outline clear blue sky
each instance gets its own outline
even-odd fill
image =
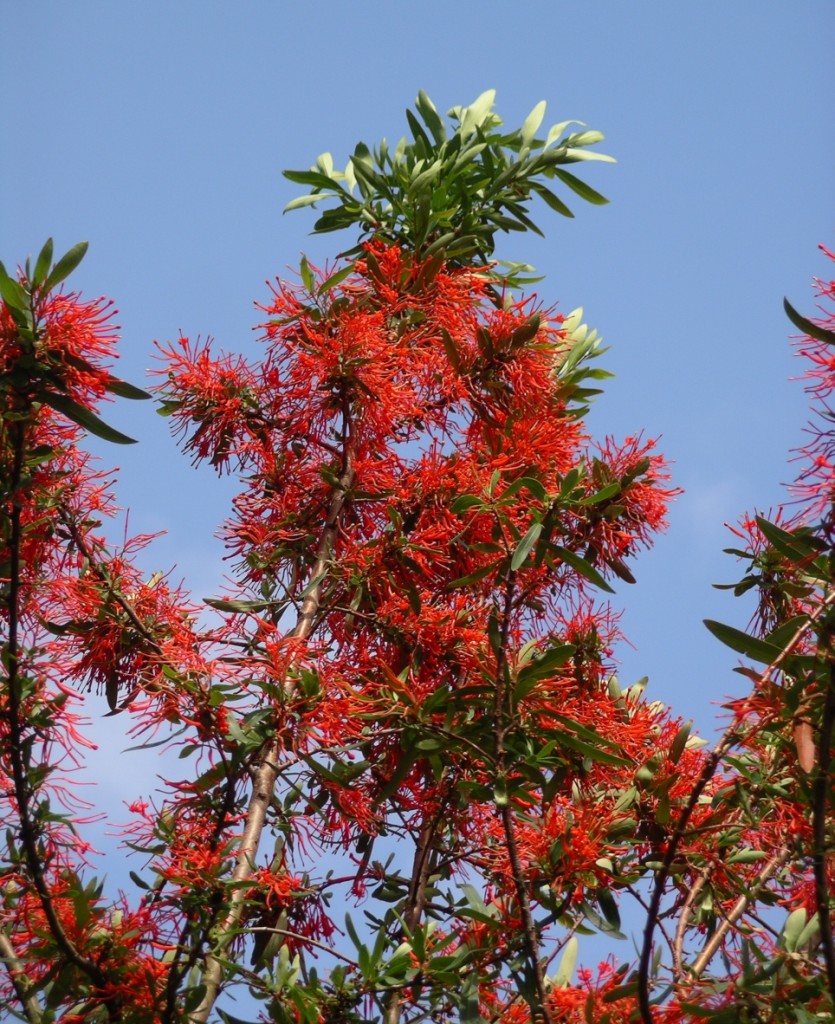
[[[831,1],[700,3],[534,0],[521,4],[425,0],[419,5],[394,2],[146,2],[6,0],[2,8],[0,187],[0,259],[13,266],[53,234],[59,251],[88,238],[91,252],[72,281],[87,294],[114,297],[123,333],[121,375],[139,384],[153,361],[153,341],[208,334],[228,349],[253,352],[254,301],[266,297],[265,280],[286,272],[305,248],[315,262],[336,251],[333,237],[309,239],[310,212],[281,213],[297,188],[281,178],[281,169],[306,167],[325,149],[343,162],[358,140],[397,139],[405,130],[404,110],[422,87],[444,110],[496,87],[499,112],[515,127],[539,99],[548,100],[548,123],[575,117],[602,131],[618,164],[587,166],[588,180],[612,199],[606,208],[576,206],[573,222],[541,210],[547,239],[510,236],[498,255],[528,260],[547,276],[538,293],[567,311],[581,304],[612,347],[605,364],[617,374],[590,419],[595,433],[659,435],[685,494],[676,502],[668,534],[634,565],[637,587],[619,586],[624,627],[636,648],[621,650],[623,683],[649,673],[652,693],[711,733],[718,700],[742,683],[731,671],[735,661],[700,625],[705,616],[743,624],[748,612],[710,584],[735,577],[736,565],[719,551],[731,541],[722,524],[750,507],[776,505],[791,474],[787,451],[800,442],[805,409],[780,304],[785,293],[806,313],[812,310],[811,276],[832,274],[816,246],[835,242],[835,126],[833,122],[835,7]],[[227,513],[232,486],[188,466],[151,408],[121,403],[106,418],[142,441],[131,450],[100,449],[121,471],[118,493],[136,531],[169,531],[148,556],[148,571],[175,564],[199,597],[217,591],[223,569],[213,532]]]

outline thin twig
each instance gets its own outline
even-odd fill
[[[293,939],[305,945],[315,947],[340,960],[358,970],[358,963],[354,960],[333,947],[312,938],[290,930],[265,926],[248,926],[245,930],[245,934],[267,933]]]
[[[711,863],[704,867],[690,888],[680,911],[675,940],[673,947],[673,981],[677,981],[683,973],[683,949],[686,933],[696,900],[700,894],[715,865]]]
[[[688,980],[692,982],[698,980],[721,945],[726,934],[746,911],[764,885],[783,867],[790,857],[790,850],[784,849],[775,854],[764,866],[748,891],[740,897],[709,940],[687,973]]]
[[[31,1024],[41,1024],[43,1017],[41,1008],[36,997],[32,991],[32,984],[27,974],[24,966],[19,959],[11,941],[4,931],[0,931],[0,959],[4,961],[15,992],[23,1007],[26,1019]]]
[[[826,841],[828,793],[832,760],[831,745],[835,715],[835,662],[832,649],[833,625],[827,622],[818,645],[828,662],[827,682],[818,752],[817,770],[813,785],[813,804],[812,813],[813,835],[813,861],[816,903],[821,933],[821,942],[831,998],[835,1001],[835,945],[833,939],[829,900],[830,900],[827,873],[827,848]]]

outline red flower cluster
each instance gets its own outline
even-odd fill
[[[767,892],[770,902],[809,914],[816,904],[808,870],[787,878],[787,836],[813,843],[814,822],[802,800],[773,796],[803,764],[775,740],[789,656],[808,657],[816,647],[806,634],[764,675],[734,721],[751,726],[736,762],[709,758],[662,705],[645,702],[641,683],[622,690],[612,674],[618,615],[598,598],[616,580],[633,580],[628,560],[663,527],[672,489],[663,459],[639,436],[593,444],[581,423],[594,344],[577,319],[496,296],[487,274],[373,241],[351,268],[318,273],[304,263],[301,286],[278,282],[263,310],[264,359],[253,363],[183,339],[164,350],[163,406],[193,457],[242,479],[224,535],[236,570],[212,629],[164,574],[146,581],[132,563],[147,537],[108,547],[100,520],[113,512],[108,483],[78,451],[79,431],[115,382],[102,362],[113,349],[104,305],[43,295],[31,330],[9,313],[0,323],[0,380],[10,412],[0,419],[4,514],[2,586],[6,685],[0,698],[2,807],[20,834],[0,870],[2,954],[9,966],[0,991],[9,1006],[40,995],[67,1020],[204,1021],[224,986],[249,985],[266,999],[272,1019],[346,1021],[360,1004],[392,1021],[425,1012],[443,1022],[468,1009],[496,1022],[634,1020],[636,981],[612,963],[551,982],[550,959],[587,922],[616,931],[619,901],[666,872],[673,994],[654,1017],[665,1024],[688,1020],[692,1004],[722,1010],[732,998],[703,982],[694,936],[742,963],[751,934],[778,959],[783,954],[739,894]],[[80,809],[56,814],[54,801],[71,802],[67,774],[80,758],[79,703],[89,689],[103,690],[110,708],[132,715],[135,736],[178,746],[186,777],[168,779],[160,798],[132,802],[125,844],[145,856],[139,903],[107,905],[98,886],[81,884]],[[756,579],[774,578],[761,622],[766,632],[817,613],[821,589],[808,578],[819,548],[792,561],[791,521],[770,534],[754,519]],[[345,918],[357,958],[337,949],[339,900],[367,908],[372,944]],[[828,438],[808,450],[821,474],[801,481],[816,510],[829,492]],[[813,349],[815,396],[826,401],[828,355]],[[820,693],[813,685],[795,704],[796,725]],[[319,956],[340,961],[324,981],[309,964]],[[265,830],[276,840],[269,862],[260,851]],[[40,373],[22,373],[34,352]]]
[[[486,890],[522,882],[526,902],[539,907],[543,886],[552,907],[567,892],[572,906],[620,883],[653,845],[657,805],[670,808],[688,792],[681,764],[693,770],[700,756],[689,749],[655,765],[646,792],[627,799],[632,775],[669,747],[679,727],[662,712],[608,685],[615,618],[593,603],[593,583],[627,572],[624,561],[662,526],[671,495],[663,462],[639,437],[593,449],[585,436],[563,371],[577,344],[562,320],[525,302],[495,307],[480,273],[415,260],[397,248],[374,244],[348,274],[310,276],[301,288],[278,283],[264,312],[265,359],[256,366],[182,341],[166,350],[164,400],[188,451],[219,469],[242,473],[245,486],[225,531],[241,585],[221,602],[230,654],[214,667],[239,693],[245,713],[235,734],[270,737],[268,758],[275,760],[273,827],[284,837],[295,879],[312,874],[322,853],[342,849],[360,867],[344,880],[354,894],[379,886],[395,894],[398,884],[355,850],[371,850],[381,837],[427,834],[447,876],[483,877]],[[311,903],[300,890],[272,900],[263,883],[242,896],[240,920],[265,921]],[[517,946],[522,911],[512,900],[491,933],[485,951]],[[515,854],[496,806],[497,777],[509,791]],[[238,885],[268,876],[239,864]]]

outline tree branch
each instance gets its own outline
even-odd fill
[[[82,955],[67,935],[55,908],[44,870],[44,856],[37,843],[38,830],[31,813],[32,803],[37,806],[35,789],[29,781],[29,766],[24,757],[24,750],[30,748],[24,737],[24,727],[20,672],[19,632],[22,530],[20,489],[23,470],[25,443],[25,420],[13,423],[13,465],[10,486],[10,505],[8,612],[9,633],[6,647],[9,735],[8,753],[11,761],[14,793],[20,824],[20,835],[26,864],[52,936],[60,952],[97,986],[102,988],[106,976],[98,965]]]
[[[831,623],[825,623],[819,645],[819,650],[828,663],[827,679],[820,737],[818,747],[817,771],[813,784],[812,822],[813,826],[813,863],[815,883],[815,894],[821,934],[821,942],[831,998],[835,1001],[835,944],[833,940],[829,888],[827,876],[827,846],[826,842],[827,808],[832,759],[831,745],[835,718],[835,659],[833,649],[833,627]]]
[[[433,818],[424,821],[415,851],[407,905],[403,920],[408,932],[412,932],[418,925],[424,909],[431,862],[431,855],[436,829],[442,813],[442,807]],[[397,1024],[400,1014],[401,992],[394,988],[386,1002],[384,1024]],[[411,937],[404,933],[404,937],[407,941]]]
[[[531,1004],[532,1015],[540,1017],[545,1024],[552,1024],[546,1001],[547,996],[544,971],[539,954],[539,941],[522,868],[515,833],[515,819],[507,794],[500,808],[500,814],[516,897],[522,918],[523,940],[535,988],[537,1005]],[[513,720],[513,711],[508,676],[507,652],[510,639],[511,618],[515,596],[516,572],[511,569],[506,577],[506,587],[500,632],[500,644],[496,654],[496,693],[494,706],[497,774],[504,779],[506,772],[505,736]]]
[[[687,974],[688,980],[692,982],[698,980],[721,945],[725,936],[745,912],[767,881],[783,867],[790,857],[790,850],[784,849],[775,854],[763,867],[749,891],[740,897],[706,944]]]
[[[4,931],[0,931],[0,957],[4,962],[16,994],[22,1005],[26,1019],[31,1024],[41,1024],[43,1017],[40,1005],[32,990],[32,984],[23,965],[17,956],[13,944]]]
[[[205,1024],[219,993],[223,977],[223,966],[219,956],[237,934],[236,928],[243,912],[245,891],[244,883],[253,873],[257,853],[279,772],[278,761],[281,749],[278,741],[272,740],[265,749],[253,782],[253,790],[237,857],[236,867],[230,879],[230,909],[221,926],[214,950],[207,958],[202,980],[206,990],[201,1003],[191,1016],[192,1024]],[[323,528],[310,578],[316,582],[304,599],[296,625],[288,635],[302,640],[310,636],[321,602],[322,589],[331,559],[347,494],[353,484],[354,472],[351,455],[349,450],[345,455],[344,468],[332,496],[325,524]]]

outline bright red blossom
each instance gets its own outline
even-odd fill
[[[510,957],[530,971],[530,920],[548,942],[597,907],[603,914],[643,879],[666,850],[705,756],[681,737],[682,724],[612,677],[619,616],[597,598],[601,580],[630,579],[629,560],[663,526],[672,488],[664,461],[640,435],[593,445],[578,414],[577,382],[565,368],[575,344],[561,317],[529,300],[500,304],[484,273],[427,260],[375,241],[345,276],[294,286],[278,282],[263,310],[263,360],[251,362],[182,338],[164,351],[164,406],[193,458],[242,478],[224,535],[235,570],[211,627],[165,575],[147,579],[132,564],[142,537],[111,551],[98,518],[112,511],[107,487],[74,452],[75,433],[47,410],[36,428],[60,440],[63,479],[43,471],[39,498],[26,506],[26,545],[38,558],[23,576],[26,639],[51,709],[42,756],[74,738],[77,689],[103,689],[112,709],[132,715],[134,737],[176,746],[190,772],[166,780],[161,795],[132,801],[125,835],[144,885],[136,909],[120,906],[112,942],[82,977],[95,1006],[139,1008],[149,1021],[174,1019],[195,966],[248,955],[247,984],[291,955],[306,965],[302,981],[269,993],[279,1017],[313,977],[307,965],[336,940],[339,900],[399,908],[383,924],[385,969],[342,962],[359,999],[398,997],[404,1016],[436,985],[432,971],[481,972],[473,991],[494,1021],[532,1021],[531,1010],[503,970]],[[680,903],[709,877],[715,907],[727,911],[735,877],[755,884],[758,864],[731,870],[706,840],[721,828],[713,806],[731,783],[717,775],[694,813],[669,898]],[[548,994],[550,1020],[629,1019],[635,1000],[616,991],[624,974],[608,965]],[[22,952],[44,963],[57,947],[41,940],[43,902],[30,888],[10,926]],[[771,853],[794,818],[787,811],[757,830],[733,816],[738,845]],[[108,909],[97,899],[82,930],[68,924],[68,937],[86,949]],[[64,823],[43,830],[55,850],[70,850],[70,833]],[[267,867],[258,851],[259,828],[274,833],[275,851]],[[431,921],[421,954],[417,938],[398,962],[397,945]],[[38,501],[59,507],[58,529],[50,531]],[[56,878],[67,858],[55,854],[48,866]],[[684,1019],[671,1002],[658,1019]],[[319,1004],[350,997],[329,988]],[[403,985],[378,981],[405,969]],[[399,862],[406,841],[415,867]],[[437,965],[460,953],[454,969]]]

